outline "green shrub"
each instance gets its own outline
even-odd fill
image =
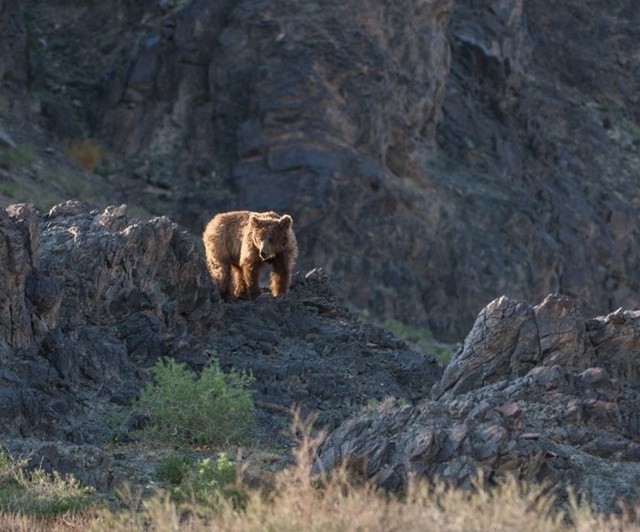
[[[137,403],[137,407],[147,412],[151,422],[142,432],[149,438],[164,441],[169,441],[179,445],[185,444],[212,443],[220,444],[239,443],[245,438],[252,421],[253,403],[249,387],[253,380],[251,376],[233,371],[224,374],[215,361],[203,369],[199,376],[172,360],[160,360],[151,369],[154,382],[145,387]]]
[[[39,468],[30,472],[25,471],[26,461],[22,460],[12,461],[5,453],[0,450],[0,511],[40,517],[46,517],[79,510],[91,505],[93,489],[82,485],[72,476],[63,476],[54,471],[51,475]]]
[[[173,501],[179,503],[188,502],[202,504],[214,508],[218,507],[222,501],[230,501],[237,506],[243,504],[245,493],[236,481],[236,465],[231,461],[226,453],[219,452],[216,461],[209,458],[193,460],[181,455],[175,455],[168,458],[158,467],[158,479],[171,484],[168,490]]]
[[[183,454],[174,454],[165,459],[158,467],[156,471],[159,480],[170,484],[176,486],[182,483],[186,476],[190,467],[192,466],[193,460]]]

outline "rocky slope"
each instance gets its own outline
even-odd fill
[[[317,270],[298,278],[288,299],[265,296],[254,302],[221,304],[206,269],[198,244],[166,217],[129,221],[125,206],[90,211],[77,202],[67,202],[40,216],[32,206],[19,203],[0,212],[0,443],[16,455],[29,455],[34,463],[73,473],[83,481],[104,489],[120,480],[114,457],[123,453],[117,446],[106,452],[103,446],[115,439],[126,442],[140,421],[134,414],[123,423],[114,421],[114,414],[127,413],[149,377],[147,369],[161,357],[171,357],[197,370],[215,358],[223,369],[251,372],[255,378],[253,390],[257,406],[255,437],[261,446],[282,446],[295,404],[305,414],[318,411],[318,426],[333,428],[371,402],[391,396],[410,402],[425,395],[443,371],[433,357],[415,353],[385,330],[361,323],[332,290],[325,275]]]
[[[615,511],[620,504],[639,502],[640,454],[639,380],[640,311],[619,311],[586,321],[572,300],[552,294],[537,306],[503,296],[482,309],[461,348],[444,370],[433,357],[417,353],[385,330],[359,321],[320,269],[297,275],[289,297],[273,298],[266,294],[254,302],[221,303],[206,271],[200,248],[190,235],[167,218],[129,219],[125,205],[92,211],[77,202],[66,202],[41,215],[29,204],[15,204],[0,213],[0,445],[15,455],[29,456],[34,464],[76,475],[82,481],[107,491],[135,469],[139,483],[154,476],[147,470],[163,453],[129,448],[143,419],[137,414],[119,419],[113,415],[131,412],[131,404],[149,378],[148,368],[162,356],[171,357],[197,371],[214,358],[225,369],[250,371],[256,379],[251,389],[256,403],[253,443],[259,449],[283,449],[292,444],[286,435],[292,406],[318,414],[317,425],[330,431],[315,465],[318,474],[341,462],[390,489],[402,488],[411,476],[468,486],[479,470],[488,485],[511,473],[523,480],[547,482],[562,498],[571,486],[603,511]]]
[[[41,190],[54,185],[53,198],[77,196],[102,205],[124,200],[148,212],[166,214],[197,235],[213,212],[239,207],[288,211],[294,215],[302,250],[301,268],[324,267],[353,303],[372,312],[431,328],[439,338],[460,340],[485,302],[502,294],[539,301],[550,291],[573,296],[587,316],[638,305],[638,186],[636,177],[640,159],[638,10],[632,0],[615,3],[568,1],[559,7],[549,0],[533,4],[517,0],[404,0],[389,4],[369,0],[312,2],[283,0],[98,2],[1,0],[0,5],[0,127],[21,146],[32,145],[38,160],[23,171],[18,163],[0,172],[0,192],[7,198],[42,200]],[[96,147],[102,162],[88,165],[96,174],[75,174],[59,182],[65,166],[54,156],[64,146]],[[94,144],[77,144],[87,136]]]

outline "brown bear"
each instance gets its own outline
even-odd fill
[[[292,218],[288,215],[279,215],[273,211],[261,213],[246,211],[235,211],[217,214],[208,224],[203,234],[207,266],[216,284],[223,299],[228,300],[234,297],[244,299],[256,299],[261,293],[259,282],[261,267],[268,262],[272,268],[270,276],[270,292],[274,297],[288,294],[294,266],[298,251],[296,239],[292,227]]]

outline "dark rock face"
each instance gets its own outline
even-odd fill
[[[19,2],[15,0],[0,0],[0,79],[12,83],[19,83],[24,82],[26,73],[26,52],[27,34],[24,22],[23,12],[20,8]]]
[[[631,14],[631,1],[615,7],[599,2],[597,8],[578,2],[565,3],[558,11],[551,2],[533,4],[516,0],[499,0],[481,4],[465,0],[453,4],[448,34],[452,49],[452,63],[437,140],[447,161],[442,164],[450,170],[446,180],[440,179],[443,203],[453,212],[451,227],[440,236],[453,243],[455,260],[452,279],[466,279],[461,295],[480,309],[486,301],[500,294],[540,301],[549,292],[571,295],[585,315],[605,313],[620,307],[639,307],[637,278],[632,274],[639,259],[629,238],[638,233],[637,208],[638,186],[629,179],[638,160],[638,151],[632,140],[638,133],[636,82],[628,82],[628,75],[638,71],[638,61],[629,59],[628,50],[639,43],[630,30],[637,22],[638,13]],[[601,16],[595,16],[591,9],[601,9]]]
[[[585,322],[568,298],[551,295],[536,307],[503,297],[490,303],[480,314],[464,345],[433,389],[433,400],[354,418],[333,432],[322,447],[316,470],[326,470],[343,459],[390,489],[403,486],[411,474],[431,479],[439,478],[466,487],[475,473],[481,469],[489,481],[507,473],[524,480],[550,482],[562,493],[569,486],[586,495],[600,510],[613,511],[618,505],[640,501],[638,454],[638,408],[640,375],[637,362],[640,334],[640,312],[621,311]]]
[[[442,339],[460,340],[469,329],[478,310],[500,294],[541,301],[547,293],[562,293],[575,299],[586,316],[640,306],[637,274],[640,265],[637,168],[639,164],[638,11],[632,0],[617,3],[568,1],[559,9],[554,2],[447,0],[403,0],[384,5],[370,0],[351,2],[270,0],[153,2],[23,3],[7,0],[0,4],[0,68],[19,81],[4,98],[12,102],[24,100],[24,80],[42,96],[36,119],[56,138],[96,137],[115,159],[111,180],[127,202],[139,201],[156,213],[166,214],[197,235],[214,213],[239,208],[292,212],[301,244],[300,268],[323,267],[341,287],[349,301],[374,313],[429,327]]]
[[[126,157],[135,157],[144,180],[179,197],[179,208],[170,207],[180,221],[200,232],[211,213],[235,207],[292,212],[296,221],[296,233],[303,243],[301,268],[320,265],[342,282],[352,302],[389,314],[418,317],[424,324],[427,314],[419,286],[426,275],[427,249],[416,249],[415,242],[424,240],[440,215],[438,207],[427,214],[416,214],[419,200],[399,178],[424,181],[417,152],[422,144],[434,144],[450,57],[445,32],[450,0],[431,0],[418,6],[410,0],[383,6],[364,0],[353,4],[274,1],[221,3],[195,2],[169,16],[172,31],[147,36],[122,89],[119,105],[105,113],[103,129],[110,143]],[[167,121],[166,106],[173,108],[172,119]],[[395,285],[398,295],[390,293],[388,285]],[[408,222],[414,228],[405,234]],[[389,175],[388,166],[398,175]]]

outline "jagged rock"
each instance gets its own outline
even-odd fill
[[[15,142],[13,140],[10,135],[9,135],[5,132],[1,130],[0,131],[0,147],[9,148],[15,148],[16,146]]]
[[[6,210],[0,209],[0,233],[2,237],[0,241],[0,340],[15,348],[27,348],[32,346],[37,340],[38,333],[32,327],[31,314],[27,297],[25,290],[28,278],[37,260],[37,253],[38,237],[36,225],[37,216],[35,211],[32,207],[20,206],[13,206]]]
[[[515,301],[503,296],[489,304],[480,313],[461,350],[446,368],[443,378],[437,383],[432,392],[435,400],[449,391],[449,395],[463,393],[506,377],[514,378],[525,374],[536,365],[559,365],[585,369],[593,364],[593,352],[586,340],[587,335],[585,325],[574,304],[569,298],[550,294],[540,306],[532,307],[522,301]]]
[[[551,482],[562,495],[569,486],[586,495],[600,509],[613,512],[621,504],[638,502],[640,498],[640,465],[638,457],[640,382],[637,371],[640,348],[640,319],[637,312],[621,311],[585,323],[568,298],[549,296],[542,304],[534,307],[524,302],[501,297],[481,311],[474,327],[433,391],[434,400],[426,400],[415,405],[365,414],[348,421],[332,433],[324,444],[315,467],[316,472],[327,470],[342,461],[377,479],[379,485],[391,488],[403,487],[411,475],[433,480],[438,478],[459,486],[467,486],[480,469],[489,481],[510,472],[522,480]]]
[[[77,443],[101,441],[106,437],[104,423],[98,418],[106,403],[129,403],[137,394],[142,381],[139,370],[162,356],[170,356],[193,363],[204,364],[204,348],[194,334],[210,329],[216,317],[214,288],[203,266],[199,249],[192,239],[165,218],[128,222],[125,206],[90,212],[76,201],[55,206],[42,220],[31,205],[13,205],[0,212],[0,232],[3,238],[0,253],[0,282],[2,293],[0,321],[2,368],[0,379],[1,398],[6,408],[0,411],[0,424],[6,436],[27,435],[71,440]]]

